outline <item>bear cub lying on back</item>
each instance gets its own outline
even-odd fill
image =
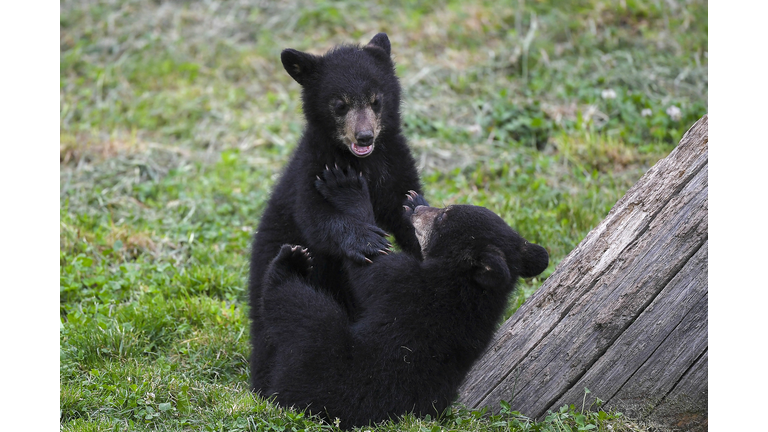
[[[404,211],[415,231],[424,259],[405,252],[376,257],[371,265],[361,265],[347,259],[345,268],[349,275],[350,289],[360,310],[358,319],[351,321],[343,309],[327,292],[308,283],[313,269],[310,251],[298,245],[284,245],[270,264],[264,279],[263,316],[269,324],[267,330],[275,348],[275,359],[265,396],[274,395],[280,405],[308,409],[329,420],[340,419],[342,427],[349,428],[379,422],[411,412],[417,415],[439,415],[453,400],[458,387],[473,363],[489,343],[519,277],[532,277],[542,272],[548,265],[548,254],[541,246],[528,242],[491,211],[481,207],[456,205],[441,209],[426,206],[415,192]],[[367,195],[365,178],[332,167],[318,183],[318,189],[334,202],[355,205]]]

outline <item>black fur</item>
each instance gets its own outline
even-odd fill
[[[325,288],[345,314],[354,315],[356,307],[347,287],[347,278],[342,265],[343,258],[367,264],[372,257],[386,252],[389,246],[382,229],[392,234],[402,249],[414,254],[419,254],[419,246],[412,227],[401,215],[403,196],[408,190],[422,191],[414,161],[401,131],[400,108],[400,87],[390,55],[390,44],[386,35],[380,32],[365,46],[343,46],[335,48],[323,56],[316,56],[290,49],[283,51],[281,59],[286,70],[302,87],[303,108],[307,123],[302,137],[280,180],[274,189],[260,222],[252,245],[249,286],[252,352],[251,357],[251,386],[256,391],[268,387],[266,380],[272,363],[272,347],[260,315],[263,277],[271,260],[275,257],[283,244],[300,244],[312,251],[314,269],[310,275],[315,286]],[[324,175],[326,166],[332,167],[337,164],[360,174],[367,183],[367,202],[374,216],[372,221],[363,221],[352,212],[341,213],[316,187],[317,176]],[[361,116],[359,122],[348,129],[358,143],[357,149],[374,150],[363,158],[353,154],[350,145],[338,138],[344,131],[341,122],[353,107],[369,117]]]
[[[275,361],[265,394],[274,396],[281,405],[308,409],[332,421],[338,417],[344,429],[395,418],[410,411],[417,415],[440,415],[453,400],[458,387],[473,363],[487,346],[506,307],[508,297],[519,277],[531,277],[543,271],[549,262],[545,249],[527,241],[486,208],[460,205],[439,209],[423,206],[419,196],[412,193],[404,211],[417,226],[424,241],[424,260],[407,252],[376,257],[371,265],[360,265],[347,260],[351,291],[359,308],[359,317],[353,321],[330,295],[301,274],[306,265],[287,258],[297,248],[286,245],[272,262],[264,290],[263,313],[270,326],[267,331],[274,344]],[[269,279],[275,271],[282,276]]]

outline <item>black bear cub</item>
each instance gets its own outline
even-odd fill
[[[263,331],[265,326],[260,315],[263,277],[269,263],[277,254],[282,244],[301,244],[312,249],[315,269],[310,276],[317,287],[323,287],[351,316],[357,311],[347,286],[347,276],[342,266],[344,258],[366,264],[375,256],[388,253],[390,245],[385,236],[390,232],[404,251],[419,254],[419,245],[412,227],[402,215],[403,196],[410,190],[421,191],[417,169],[401,131],[400,108],[400,87],[390,55],[390,42],[386,34],[380,32],[365,46],[338,46],[321,57],[287,48],[282,52],[281,59],[285,69],[302,87],[302,97],[306,126],[301,139],[272,194],[260,221],[251,249],[249,288],[252,351],[251,358],[251,387],[257,391],[267,387],[266,378],[273,362],[271,342]],[[315,186],[317,176],[337,164],[349,168],[366,179],[369,186],[366,204],[374,214],[372,219],[364,220],[351,209],[341,212],[322,196]]]
[[[346,268],[350,275],[349,287],[361,312],[356,320],[351,320],[341,306],[324,290],[311,283],[314,266],[313,251],[298,245],[284,245],[269,266],[264,282],[263,315],[269,325],[268,332],[275,345],[275,360],[265,395],[273,395],[280,405],[307,408],[329,420],[340,419],[343,428],[367,425],[412,412],[417,415],[439,415],[453,400],[458,387],[473,363],[487,346],[506,307],[507,299],[519,277],[532,277],[542,272],[548,264],[548,254],[541,246],[528,242],[491,211],[481,207],[456,205],[441,209],[420,205],[420,197],[413,192],[404,211],[415,230],[424,259],[406,252],[375,257],[372,264],[363,266],[347,259]],[[356,195],[355,183],[364,183],[364,178],[326,173],[319,187],[331,195],[340,191]]]

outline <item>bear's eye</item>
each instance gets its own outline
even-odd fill
[[[371,102],[371,107],[374,108],[378,108],[381,104],[381,96],[377,95],[376,95]]]
[[[440,211],[435,221],[438,224],[442,223],[443,221],[447,219],[448,213],[449,212],[451,208],[450,207],[446,207]]]
[[[335,111],[340,114],[344,114],[348,109],[348,107],[346,103],[342,100],[339,100],[335,101],[333,106]]]

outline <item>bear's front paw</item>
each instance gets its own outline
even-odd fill
[[[313,268],[312,263],[312,258],[307,248],[297,245],[289,245],[287,244],[282,246],[277,256],[273,259],[267,272],[267,276],[271,284],[278,285],[282,283],[292,275],[295,275],[306,279],[310,274]]]
[[[322,174],[316,177],[315,185],[319,192],[330,202],[335,203],[351,194],[368,199],[369,193],[366,179],[361,172],[356,172],[349,167],[341,169],[337,164],[332,167],[326,166]]]
[[[417,206],[427,206],[429,205],[425,199],[415,191],[411,190],[406,194],[406,198],[404,202],[403,207],[405,213],[404,216],[409,218]]]
[[[391,252],[392,244],[386,239],[387,233],[375,225],[371,224],[365,224],[355,234],[347,236],[341,244],[342,251],[347,258],[359,264],[369,263],[373,262],[371,258],[381,255],[387,255]]]

